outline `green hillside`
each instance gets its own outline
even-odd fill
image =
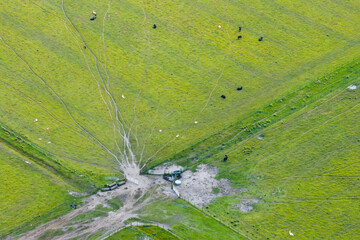
[[[359,96],[360,76],[360,17],[360,2],[332,0],[314,2],[302,0],[290,1],[226,0],[222,1],[186,0],[141,1],[123,0],[77,1],[59,0],[0,1],[0,159],[1,163],[0,212],[0,237],[17,232],[23,232],[68,211],[69,203],[81,201],[67,194],[69,190],[92,193],[106,182],[105,177],[122,176],[118,160],[132,151],[136,162],[147,169],[168,161],[195,169],[198,164],[206,163],[220,168],[218,178],[227,178],[237,187],[247,187],[247,191],[237,195],[219,198],[204,209],[197,222],[207,221],[204,214],[214,215],[226,227],[211,235],[200,235],[198,237],[219,239],[222,233],[255,239],[285,239],[292,232],[300,239],[354,239],[358,234],[359,217],[358,166],[360,159]],[[260,201],[250,213],[243,213],[233,207],[244,198],[256,198]],[[172,225],[177,236],[192,239],[196,234],[188,225]],[[149,234],[140,229],[127,229],[125,234]],[[144,220],[160,222],[164,219],[150,219],[148,209],[144,209]],[[220,162],[226,153],[229,157],[228,163]],[[351,83],[359,87],[354,90],[346,89]],[[96,11],[96,19],[91,21],[92,11]],[[124,132],[129,138],[129,144],[123,139]],[[29,181],[31,187],[23,188]]]

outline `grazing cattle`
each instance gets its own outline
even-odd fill
[[[243,27],[239,27],[239,32],[241,32],[242,28]]]
[[[90,19],[92,21],[96,19],[96,15]]]
[[[156,29],[157,27],[155,23],[153,26],[153,29]]]
[[[88,47],[84,46],[84,50],[85,49]]]
[[[221,29],[221,25],[220,26],[219,24],[218,29]]]
[[[225,95],[221,95],[221,98],[225,99],[227,97]]]
[[[262,41],[263,39],[263,37],[261,37],[260,36],[259,41]]]
[[[237,90],[239,91],[243,89],[243,87],[238,87]]]
[[[237,39],[238,40],[242,38],[242,36],[240,34]]]
[[[228,156],[226,154],[223,160],[225,163],[228,159]]]

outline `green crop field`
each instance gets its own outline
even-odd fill
[[[93,1],[48,0],[0,1],[0,182],[0,237],[24,232],[70,211],[69,204],[80,203],[81,197],[70,196],[68,191],[93,193],[113,177],[123,177],[119,164],[123,156],[134,154],[133,160],[143,167],[142,172],[164,162],[172,162],[194,169],[202,162],[219,168],[218,178],[228,178],[234,186],[248,189],[240,194],[219,198],[203,209],[199,209],[182,200],[162,200],[151,204],[138,211],[141,221],[168,225],[176,238],[195,239],[247,239],[288,239],[290,230],[299,239],[356,239],[359,234],[359,185],[360,139],[359,110],[360,64],[360,2],[356,0],[293,1],[225,0],[164,0],[160,1],[106,0]],[[167,239],[165,230],[148,230],[139,226],[124,229],[116,234],[134,239],[153,236],[151,231],[157,231],[157,239]],[[244,199],[259,199],[252,212],[244,213],[234,206]],[[115,209],[120,209],[123,203],[119,199],[108,202]],[[50,229],[45,237],[63,232]],[[226,163],[220,161],[226,154],[230,157]],[[90,22],[93,9],[98,17]],[[358,87],[353,90],[346,89],[351,84]],[[101,236],[100,232],[91,237],[95,239]]]

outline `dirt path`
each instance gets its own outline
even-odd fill
[[[218,172],[218,168],[213,167],[203,164],[201,164],[197,167],[196,172],[189,171],[185,171],[182,175],[181,181],[182,181],[181,185],[176,187],[180,194],[182,198],[201,208],[215,200],[218,197],[229,195],[233,195],[245,190],[245,188],[236,189],[232,188],[231,182],[227,179],[215,179]]]
[[[61,229],[64,233],[61,235],[53,237],[52,239],[86,239],[91,235],[101,231],[102,235],[97,238],[102,239],[118,231],[122,228],[126,226],[125,221],[129,219],[138,217],[136,212],[147,205],[165,198],[178,198],[171,188],[171,184],[163,179],[162,176],[136,176],[136,180],[137,184],[130,182],[111,192],[99,192],[84,199],[81,207],[67,214],[52,221],[37,227],[37,228],[22,235],[15,237],[8,236],[6,240],[16,239],[25,240],[37,239],[47,231]],[[199,207],[203,207],[221,196],[236,194],[244,189],[233,189],[229,180],[225,179],[215,180],[218,170],[219,169],[202,164],[197,167],[197,172],[185,171],[182,175],[182,184],[176,187],[180,193],[181,197]],[[122,201],[123,205],[120,209],[108,212],[107,216],[74,221],[74,218],[84,213],[90,212],[96,209],[96,206],[101,205],[104,207],[108,206],[107,201],[114,198],[118,198]],[[156,169],[164,171],[170,169],[174,169],[178,170],[179,166],[171,165],[165,165]],[[153,222],[151,224],[159,226],[169,230],[170,226]],[[133,222],[132,225],[140,225],[145,223],[137,222]],[[219,192],[214,192],[213,188],[218,188]]]
[[[136,184],[129,182],[115,190],[110,192],[99,192],[87,198],[83,202],[83,206],[67,214],[52,221],[42,225],[33,230],[21,235],[18,239],[23,240],[37,239],[48,230],[53,229],[62,229],[65,233],[59,236],[54,237],[53,239],[71,239],[69,238],[85,239],[90,235],[100,231],[104,231],[103,236],[108,236],[125,226],[125,220],[136,217],[135,212],[150,203],[164,197],[176,198],[176,195],[171,192],[169,184],[161,178],[152,176],[139,176],[139,184]],[[104,217],[97,217],[90,220],[89,219],[79,222],[74,222],[73,219],[81,214],[95,210],[95,207],[100,204],[107,207],[107,201],[116,197],[120,198],[124,205],[118,210],[108,213],[108,216]],[[7,240],[16,239],[15,237],[8,237]],[[139,226],[141,223],[137,223]]]

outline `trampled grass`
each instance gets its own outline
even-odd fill
[[[8,196],[11,187],[13,194],[0,205],[9,210],[1,224],[1,235],[31,222],[35,225],[65,211],[62,207],[70,199],[65,190],[78,187],[85,191],[84,185],[99,188],[105,176],[119,176],[118,165],[113,156],[118,154],[123,142],[116,131],[123,126],[131,135],[132,148],[139,162],[154,161],[151,166],[171,159],[191,166],[195,162],[207,162],[220,167],[219,177],[229,178],[236,186],[247,186],[249,190],[243,197],[257,197],[262,199],[252,212],[244,214],[229,207],[236,202],[234,198],[223,198],[209,206],[209,211],[231,226],[230,216],[241,220],[234,228],[243,234],[256,238],[268,237],[284,238],[289,230],[303,236],[351,238],[356,235],[358,220],[354,214],[357,208],[356,201],[351,199],[356,192],[357,181],[358,131],[358,91],[347,92],[345,84],[355,83],[354,70],[358,71],[357,60],[360,55],[360,24],[360,4],[355,0],[344,2],[333,0],[310,2],[306,0],[266,2],[258,0],[194,1],[95,1],[16,0],[1,3],[0,80],[0,110],[1,138],[21,152],[42,160],[37,162],[42,168],[22,163],[25,157],[1,148],[1,156],[7,181],[12,177],[18,182],[32,181],[31,191],[11,182],[0,191],[0,196]],[[212,237],[190,229],[188,225],[177,223],[175,227],[181,236]],[[104,89],[109,89],[118,106],[121,124],[115,121],[114,105]],[[223,155],[230,152],[229,162],[225,165],[218,161]],[[97,20],[90,21],[92,9],[97,11]],[[331,79],[335,69],[340,72],[338,79]],[[332,230],[326,233],[321,228],[326,224]],[[327,171],[337,176],[332,177],[320,175]],[[238,136],[241,126],[250,128]],[[34,194],[34,198],[24,203],[16,200],[30,198]],[[193,223],[205,221],[200,215]],[[36,215],[42,216],[38,222],[33,219]],[[52,212],[46,218],[40,214]],[[340,216],[334,222],[330,216],[336,216]],[[264,138],[260,141],[256,137],[261,134]],[[16,133],[7,138],[9,131]],[[158,29],[151,29],[155,22]],[[284,113],[279,106],[286,106]],[[223,93],[227,99],[219,98]],[[235,91],[242,85],[243,90]],[[25,216],[20,213],[32,212]]]

